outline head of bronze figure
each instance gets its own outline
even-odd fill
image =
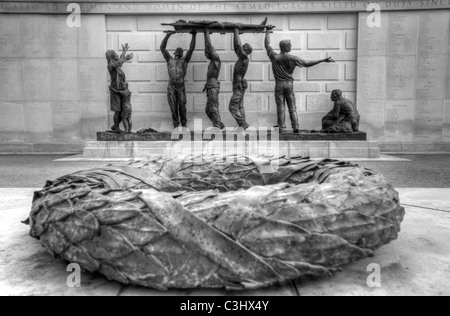
[[[291,52],[292,48],[292,45],[290,40],[282,40],[280,43],[280,49],[282,53],[287,53]]]
[[[253,49],[251,45],[247,43],[248,44],[243,45],[243,49],[246,54],[249,55],[253,52]]]
[[[127,82],[126,81],[122,81],[120,85],[120,89],[123,90],[129,89],[128,88],[129,86]]]
[[[106,58],[109,64],[110,61],[115,61],[119,60],[119,56],[118,55],[115,51],[111,50],[110,50],[106,52]]]
[[[177,48],[175,51],[174,55],[176,56],[174,57],[181,58],[184,56],[184,50],[181,48]]]
[[[331,99],[332,101],[336,101],[342,98],[342,91],[338,89],[334,90],[333,90],[331,95]]]

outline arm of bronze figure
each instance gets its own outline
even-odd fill
[[[237,26],[234,31],[234,49],[238,57],[240,57],[244,55],[245,53],[243,49],[241,41],[239,32],[239,28]]]
[[[303,67],[311,67],[317,65],[321,63],[334,63],[335,61],[330,57],[327,58],[322,60],[310,61],[305,61],[305,65],[304,63]]]
[[[119,67],[123,65],[122,64],[128,61],[133,59],[134,55],[133,53],[129,54],[127,54],[127,52],[130,48],[127,42],[126,44],[122,45],[122,53],[119,60],[120,62],[121,63],[117,62],[117,66],[115,67]]]
[[[269,56],[270,57],[275,54],[275,52],[273,48],[271,46],[270,41],[270,37],[271,29],[269,28],[266,29],[265,46],[266,50]]]
[[[110,91],[115,93],[122,94],[122,91],[111,86],[109,88]]]
[[[131,60],[134,56],[134,54],[128,54],[125,57],[123,53],[120,58],[118,60],[114,60],[110,61],[109,66],[110,67],[114,69],[115,68],[121,67],[123,64],[129,60]]]
[[[127,50],[128,51],[130,47],[129,46],[127,42],[126,44],[122,45],[122,53],[120,57],[120,59],[126,59],[127,54]]]
[[[119,59],[118,61],[114,60],[109,63],[109,66],[114,69],[115,68],[121,67],[126,61],[125,59]]]
[[[346,117],[346,115],[340,115],[336,122],[339,123],[343,121]]]
[[[332,115],[334,119],[339,119],[340,111],[341,111],[341,107],[340,102],[335,102],[334,108],[332,112]]]
[[[167,32],[166,36],[163,40],[161,44],[160,49],[166,61],[168,62],[171,58],[169,51],[165,48],[167,48],[167,44],[169,39],[174,33],[175,32]]]
[[[210,37],[210,33],[208,29],[205,29],[205,48],[207,52],[209,52],[212,57],[212,59],[216,61],[220,61],[220,58],[215,49],[213,45]]]
[[[198,32],[194,31],[190,34],[192,34],[192,38],[190,46],[190,48],[187,53],[185,57],[185,61],[188,63],[189,63],[192,57],[194,50],[195,52],[196,42],[196,37],[197,33]]]

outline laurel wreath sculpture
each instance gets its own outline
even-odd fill
[[[31,236],[40,240],[51,253],[92,272],[98,272],[110,279],[126,284],[133,284],[164,290],[171,288],[219,288],[236,289],[257,288],[302,277],[327,275],[354,261],[372,256],[375,250],[397,238],[405,210],[400,206],[397,191],[380,176],[371,171],[346,162],[331,160],[312,161],[306,158],[276,159],[236,157],[235,162],[224,161],[223,157],[209,156],[199,163],[193,157],[170,159],[160,157],[71,174],[47,183],[44,189],[35,193],[31,214],[28,221],[31,227]],[[270,174],[261,173],[261,167],[275,162],[280,166],[276,173]]]

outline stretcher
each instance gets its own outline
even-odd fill
[[[261,33],[266,32],[267,29],[271,30],[276,27],[270,25],[266,25],[267,21],[267,17],[261,24],[246,24],[225,22],[211,21],[206,20],[198,21],[188,21],[180,20],[174,23],[162,23],[163,26],[170,26],[174,28],[174,31],[165,31],[165,33],[171,32],[182,33],[193,33],[191,32],[203,33],[207,29],[212,33],[218,33],[223,34],[230,33],[234,33],[236,28],[240,29],[239,30],[240,34],[249,33]]]

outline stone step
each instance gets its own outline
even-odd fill
[[[221,141],[200,141],[196,142],[186,141],[175,142],[171,141],[155,141],[151,142],[133,141],[92,141],[85,143],[85,147],[83,153],[83,158],[143,158],[150,155],[162,155],[175,156],[192,154],[197,155],[202,154],[221,154],[230,155],[234,154],[245,155],[267,155],[292,157],[301,156],[315,158],[380,158],[380,149],[377,142],[361,141],[348,141],[344,142],[324,141],[283,141],[275,142],[269,141],[265,142],[249,141],[245,142]]]

